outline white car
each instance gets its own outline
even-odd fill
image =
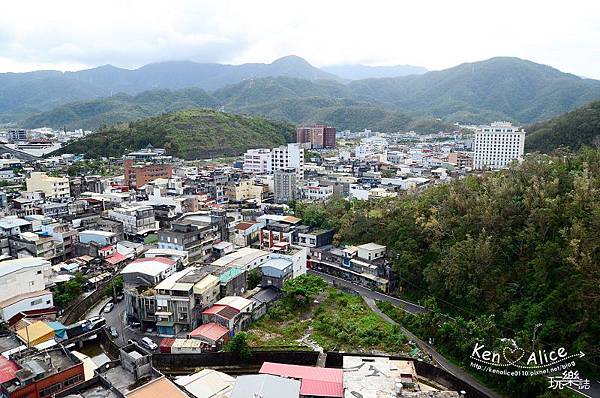
[[[103,312],[106,313],[108,313],[112,311],[114,307],[114,304],[111,302],[109,302],[104,308]]]
[[[143,337],[141,340],[141,345],[146,348],[152,351],[156,350],[158,347],[158,345],[148,337]]]

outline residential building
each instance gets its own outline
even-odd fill
[[[348,246],[344,248],[328,247],[311,249],[309,259],[309,268],[343,278],[363,286],[385,292],[390,291],[390,282],[392,279],[391,261],[388,257],[386,247],[375,243],[369,243],[358,246]]]
[[[289,203],[297,198],[297,178],[298,176],[295,168],[288,168],[278,169],[274,171],[274,199],[275,203]]]
[[[159,249],[169,249],[188,252],[189,261],[201,261],[208,260],[212,254],[213,244],[216,239],[216,235],[213,229],[210,225],[200,227],[189,222],[178,222],[172,224],[171,229],[158,230],[158,245]]]
[[[267,196],[268,188],[264,185],[260,184],[256,184],[253,180],[242,180],[225,186],[225,194],[229,199],[229,201],[238,202],[247,200],[251,200],[262,201]]]
[[[334,190],[334,185],[323,185],[317,181],[312,181],[307,181],[299,187],[299,193],[300,198],[306,200],[316,202],[322,202],[326,201],[333,196]]]
[[[53,263],[57,263],[61,258],[64,259],[63,247],[59,242],[55,241],[52,237],[45,234],[39,234],[31,232],[26,232],[18,235],[9,237],[9,246],[11,255],[16,258],[31,257],[40,257],[50,261]]]
[[[313,126],[302,126],[297,128],[297,143],[304,144],[309,148],[317,149],[324,148],[336,148],[336,131],[335,127],[317,124]]]
[[[108,211],[107,218],[123,223],[123,231],[125,236],[134,238],[136,236],[141,237],[159,229],[158,224],[155,218],[153,209],[151,206],[143,205],[125,205],[123,206],[114,208]]]
[[[116,245],[118,241],[115,233],[98,230],[86,230],[79,232],[79,242],[83,244],[89,244],[93,242],[102,247],[112,245]]]
[[[202,312],[202,319],[203,323],[216,323],[226,327],[231,333],[236,333],[244,329],[252,320],[253,301],[237,296],[226,296],[207,309]]]
[[[321,247],[332,244],[333,238],[335,234],[335,229],[321,230],[310,230],[310,228],[304,226],[298,229],[296,245],[305,247],[314,248]]]
[[[149,162],[141,162],[135,159],[129,158],[124,160],[124,175],[125,177],[124,181],[125,185],[131,188],[138,189],[144,186],[149,182],[153,181],[159,178],[171,178],[173,175],[173,165],[169,163],[164,163],[155,161]]]
[[[526,133],[523,129],[513,126],[508,122],[495,122],[488,126],[480,126],[476,129],[474,144],[474,169],[501,169],[506,167],[511,161],[515,160],[522,159],[524,152],[524,145]]]
[[[292,143],[272,149],[272,168],[273,172],[280,170],[292,168],[295,170],[297,179],[300,180],[304,178],[304,148],[297,144]]]
[[[234,226],[234,231],[230,236],[231,242],[238,247],[245,247],[257,241],[258,237],[262,224],[255,222],[240,222]]]
[[[259,239],[260,247],[264,249],[271,249],[275,247],[284,247],[281,245],[292,245],[297,239],[298,228],[301,226],[301,219],[293,216],[286,216],[266,214],[257,218],[257,221],[261,223],[262,227],[259,233]]]
[[[84,382],[85,378],[83,363],[75,356],[61,346],[55,348],[47,349],[41,352],[26,350],[13,354],[4,370],[0,388],[3,396],[10,398],[43,398],[56,396],[63,391],[71,388],[76,385]]]
[[[244,153],[243,171],[246,173],[259,174],[270,174],[272,171],[272,157],[271,150],[266,148],[261,148],[259,149],[250,149]]]
[[[284,284],[284,283],[293,278],[293,262],[288,258],[281,257],[277,258],[272,258],[261,264],[260,268],[262,276],[261,279],[261,286],[266,287],[272,287],[281,290]]]
[[[70,224],[66,223],[60,223],[55,222],[48,224],[42,224],[42,232],[49,235],[56,241],[62,244],[65,258],[70,258],[74,253],[74,246],[79,240],[79,232],[75,229],[71,228]]]
[[[1,261],[0,264],[0,296],[0,319],[6,322],[13,316],[21,311],[28,310],[53,308],[52,294],[45,290],[51,271],[51,263],[43,258],[34,257]]]
[[[11,129],[7,132],[7,136],[8,140],[13,142],[18,141],[27,141],[28,136],[27,131],[28,130],[22,129]]]
[[[448,155],[448,162],[455,165],[459,168],[473,168],[473,158],[472,153],[460,152],[450,152]]]
[[[24,232],[32,232],[32,226],[31,222],[15,216],[7,216],[0,218],[0,256],[10,254],[9,239],[7,239],[11,236],[16,236]]]
[[[298,398],[300,395],[300,381],[266,374],[260,374],[256,375],[245,375],[237,377],[233,389],[229,398],[246,398],[250,397],[273,398]]]
[[[28,178],[26,178],[27,191],[33,192],[35,191],[39,191],[43,192],[46,198],[53,199],[61,199],[70,197],[69,179],[64,177],[52,177],[43,172],[32,172]]]
[[[268,362],[264,362],[259,372],[261,374],[268,374],[276,376],[298,380],[301,382],[300,393],[301,397],[323,397],[340,398],[344,397],[344,370],[342,369],[295,365]]]

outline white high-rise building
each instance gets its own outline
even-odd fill
[[[474,169],[481,169],[485,168],[494,169],[498,169],[505,168],[512,160],[522,159],[524,152],[524,145],[526,132],[521,128],[512,126],[510,122],[495,122],[488,126],[480,126],[476,131],[474,145]]]
[[[244,156],[243,171],[247,173],[262,174],[270,174],[272,171],[272,158],[271,149],[261,148],[259,149],[250,149],[245,152]]]
[[[292,143],[272,149],[272,170],[274,171],[292,168],[296,169],[296,179],[304,179],[304,148],[296,143]]]

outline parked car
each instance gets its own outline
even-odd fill
[[[108,313],[112,311],[114,307],[114,303],[110,302],[104,307],[104,313]]]
[[[109,334],[110,332],[111,337],[116,338],[120,337],[119,336],[117,329],[113,326],[112,325],[109,329]]]
[[[140,342],[143,347],[149,349],[147,350],[153,351],[157,349],[158,347],[158,345],[148,337],[143,337]]]

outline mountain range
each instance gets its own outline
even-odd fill
[[[0,74],[0,121],[11,121],[27,127],[43,126],[96,128],[102,125],[118,123],[191,107],[223,108],[228,112],[255,114],[296,123],[324,122],[332,123],[340,129],[374,128],[384,131],[396,131],[415,125],[424,132],[455,122],[479,123],[502,119],[524,124],[543,121],[600,98],[600,81],[568,74],[548,66],[517,58],[503,57],[459,65],[448,69],[397,77],[348,80],[319,69],[299,57],[288,56],[267,64],[224,65],[187,62],[168,62],[148,65],[133,71],[108,66],[82,71],[65,73],[45,71],[16,74]]]
[[[428,72],[428,70],[422,66],[406,65],[382,66],[371,66],[356,64],[342,64],[322,67],[321,69],[326,72],[333,74],[343,79],[356,80],[371,78],[385,78],[398,77],[410,75],[419,75]]]

